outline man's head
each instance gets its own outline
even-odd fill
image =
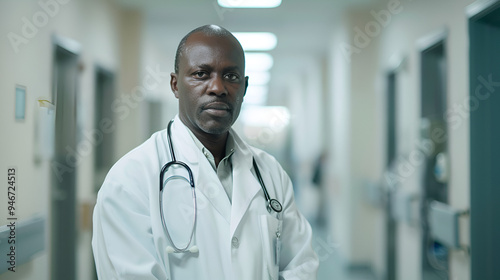
[[[245,65],[244,53],[240,44],[234,36],[224,28],[213,25],[206,25],[193,30],[182,39],[177,50],[175,61],[175,73],[171,73],[171,88],[179,102],[179,117],[193,132],[206,134],[219,135],[227,132],[238,117],[247,85],[247,78],[244,71]]]

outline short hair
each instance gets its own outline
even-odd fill
[[[197,28],[191,31],[182,38],[177,48],[175,57],[174,66],[175,73],[179,73],[179,66],[180,58],[184,52],[186,43],[188,39],[192,34],[197,33],[202,33],[209,36],[213,36],[229,38],[234,38],[237,42],[237,40],[231,32],[224,28],[220,26],[216,25],[205,25]]]

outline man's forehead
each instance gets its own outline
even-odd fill
[[[185,46],[187,47],[191,45],[205,45],[213,47],[222,47],[233,48],[237,50],[241,49],[239,42],[234,37],[227,35],[216,35],[208,34],[201,32],[197,32],[192,34],[187,38]]]
[[[189,60],[208,61],[214,59],[213,55],[224,55],[231,58],[236,63],[244,63],[244,56],[243,51],[238,41],[234,38],[226,36],[217,36],[200,33],[193,33],[187,40],[183,52],[182,57]]]

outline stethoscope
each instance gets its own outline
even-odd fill
[[[166,247],[167,253],[182,253],[186,252],[197,253],[199,250],[196,245],[190,246],[192,242],[195,230],[197,215],[197,204],[194,181],[192,172],[189,166],[185,163],[181,161],[177,161],[174,152],[171,136],[171,127],[174,120],[171,120],[168,125],[167,132],[167,137],[172,160],[163,166],[160,173],[160,187],[159,202],[161,219],[164,230],[171,245]],[[164,175],[171,166],[178,166],[185,169],[188,173],[189,179],[179,175],[173,175],[167,178],[165,183],[173,179],[179,179],[187,181],[191,187],[193,202],[193,213],[194,215],[192,224],[192,228],[188,244],[184,247],[178,247],[173,241],[170,235],[165,221],[162,201],[163,197]],[[282,204],[276,199],[271,199],[265,186],[259,170],[256,163],[255,159],[253,159],[253,165],[258,180],[264,193],[265,198],[267,202],[266,208],[270,214],[272,210],[278,214],[282,212]]]

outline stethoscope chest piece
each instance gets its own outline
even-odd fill
[[[271,209],[277,213],[280,213],[282,211],[282,207],[281,203],[277,200],[275,199],[271,199],[268,206],[268,211],[270,212]]]
[[[257,178],[261,186],[264,193],[265,199],[266,199],[268,204],[267,207],[268,212],[271,213],[271,210],[275,211],[276,213],[280,213],[282,210],[282,206],[280,202],[276,199],[271,199],[267,190],[264,183],[258,167],[254,157],[253,162],[253,166],[256,173]]]

